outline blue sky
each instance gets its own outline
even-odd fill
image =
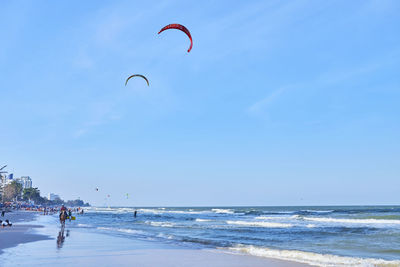
[[[66,199],[81,198],[95,205],[153,205],[157,206],[226,205],[399,204],[400,172],[400,29],[400,1],[316,1],[307,1],[110,1],[1,1],[0,6],[0,52],[1,102],[0,163],[9,164],[8,170],[17,176],[30,175],[34,183],[44,193],[54,192]],[[191,31],[194,41],[193,50],[188,54],[189,40],[182,32],[172,30],[157,34],[168,23],[183,23]],[[124,79],[134,73],[146,75],[151,83],[149,88],[142,79],[133,79],[125,88]]]

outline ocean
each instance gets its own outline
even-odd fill
[[[105,234],[166,243],[187,247],[204,248],[215,248],[231,253],[240,253],[264,257],[268,257],[311,264],[317,266],[400,266],[400,206],[306,206],[302,207],[158,207],[151,208],[129,207],[92,207],[85,209],[85,215],[77,215],[77,220],[67,227],[85,228],[89,231],[100,232]],[[137,209],[137,217],[132,216]]]

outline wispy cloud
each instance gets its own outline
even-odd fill
[[[358,77],[371,73],[387,65],[393,64],[398,56],[398,52],[393,50],[393,53],[390,53],[378,61],[369,63],[349,69],[342,69],[335,71],[326,72],[321,74],[312,80],[300,83],[283,86],[273,91],[268,95],[260,100],[251,105],[247,108],[247,112],[253,114],[257,114],[266,111],[270,105],[285,94],[289,94],[291,91],[300,90],[321,89],[331,85],[338,84],[352,79]]]
[[[287,87],[282,87],[274,91],[264,98],[251,105],[252,106],[248,107],[247,111],[254,114],[259,112],[265,109],[277,98],[289,88]]]

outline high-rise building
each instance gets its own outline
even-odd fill
[[[49,193],[48,196],[48,200],[51,200],[49,201],[60,199],[59,195],[53,193]]]
[[[30,188],[32,188],[32,179],[28,176],[22,176],[20,179],[19,177],[17,182],[18,182],[22,185],[23,189]]]
[[[32,187],[32,179],[28,176],[23,176],[20,178],[14,178],[13,174],[10,174],[6,176],[4,175],[0,177],[0,187],[4,187],[14,181],[20,184],[21,184],[23,189]]]

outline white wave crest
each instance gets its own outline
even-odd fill
[[[255,217],[255,219],[260,220],[282,220],[293,219],[297,219],[301,216],[297,215],[294,215],[290,216],[261,216]]]
[[[176,224],[169,222],[157,222],[151,221],[147,221],[144,223],[151,225],[151,226],[160,227],[174,227]]]
[[[88,207],[86,208],[85,209],[85,213],[110,213],[115,214],[128,213],[132,213],[136,210],[135,208],[131,208],[123,207],[125,208],[107,207]]]
[[[339,223],[344,223],[363,224],[400,224],[400,220],[394,220],[374,219],[353,219],[333,218],[321,218],[307,217],[303,217],[304,220],[318,222],[325,222],[330,223],[328,222]]]
[[[213,220],[207,219],[195,219],[196,222],[209,222]]]
[[[94,227],[92,225],[86,224],[79,224],[81,223],[77,224],[78,227],[87,228]]]
[[[160,233],[156,236],[158,237],[166,239],[170,239],[170,240],[174,238],[174,237],[175,236],[162,233]]]
[[[100,230],[113,231],[126,233],[133,234],[145,234],[145,232],[138,230],[128,229],[120,228],[104,227],[97,227],[98,230]]]
[[[291,224],[282,223],[264,222],[259,222],[241,221],[226,221],[227,224],[235,225],[248,226],[257,227],[276,228],[288,228],[294,226]]]
[[[233,214],[234,212],[233,210],[229,209],[220,209],[214,208],[216,209],[211,209],[212,212],[223,214],[225,213],[226,214]]]
[[[391,267],[400,266],[400,261],[398,260],[389,261],[387,260],[370,258],[362,258],[339,256],[328,254],[320,254],[311,252],[307,252],[294,250],[281,250],[265,248],[253,246],[238,246],[229,248],[230,251],[233,251],[262,257],[266,257],[284,260],[294,261],[302,263],[310,264],[316,266],[332,267],[335,266],[370,266]]]

